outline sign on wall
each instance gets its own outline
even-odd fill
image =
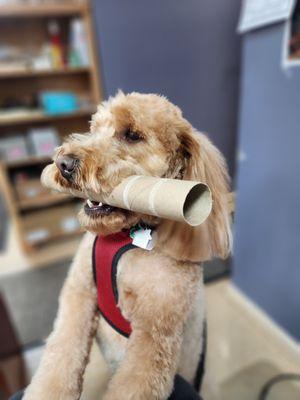
[[[247,31],[267,25],[287,19],[291,16],[296,0],[243,0],[243,3],[238,28],[238,32],[243,33]]]

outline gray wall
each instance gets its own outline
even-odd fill
[[[241,94],[241,113],[239,135],[239,146],[246,156],[246,160],[239,162],[237,187],[238,193],[235,240],[234,273],[235,282],[267,311],[296,338],[300,339],[300,318],[299,314],[300,294],[300,265],[299,261],[300,239],[300,188],[299,184],[300,156],[300,71],[299,67],[286,75],[281,68],[281,58],[283,26],[277,25],[246,34],[243,40],[243,64]]]
[[[183,109],[185,115],[198,129],[209,132],[212,139],[223,150],[233,172],[238,92],[239,38],[235,33],[240,0],[220,0],[108,0],[94,0],[94,12],[99,41],[104,83],[107,95],[114,94],[119,87],[126,91],[157,92],[166,95]]]

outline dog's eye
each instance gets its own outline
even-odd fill
[[[142,140],[142,136],[137,133],[130,130],[128,130],[124,133],[124,137],[127,142],[134,143]]]

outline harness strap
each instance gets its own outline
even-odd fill
[[[132,240],[128,231],[106,236],[96,236],[93,247],[93,273],[95,282],[97,287],[98,303],[99,312],[112,328],[125,337],[129,337],[132,331],[130,323],[123,316],[118,306],[117,274],[118,270],[118,263],[122,255],[129,250],[136,248],[136,246],[132,244]]]

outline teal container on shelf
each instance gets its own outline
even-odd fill
[[[61,91],[49,91],[40,93],[40,99],[44,112],[49,115],[54,115],[72,113],[78,111],[78,103],[77,98],[75,94],[71,92]]]

